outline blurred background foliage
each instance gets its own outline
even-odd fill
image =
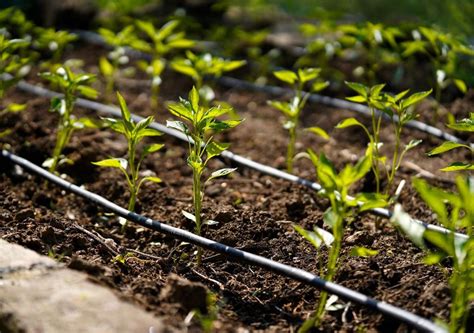
[[[259,20],[285,16],[301,20],[311,19],[328,20],[328,19],[354,23],[364,21],[378,22],[388,24],[398,24],[405,22],[428,25],[436,24],[445,31],[470,37],[474,37],[474,0],[374,0],[370,1],[364,0],[222,0],[178,0],[174,1],[158,0],[1,0],[0,7],[16,6],[34,15],[51,18],[51,14],[44,15],[45,11],[57,12],[63,9],[75,7],[79,10],[90,13],[95,12],[94,16],[89,16],[89,23],[93,22],[92,17],[101,19],[112,16],[139,16],[147,14],[153,15],[166,13],[170,15],[178,8],[188,9],[199,8],[211,8],[218,13],[231,16],[237,13],[246,13],[246,19],[253,18],[258,24]],[[45,22],[50,25],[57,22]]]

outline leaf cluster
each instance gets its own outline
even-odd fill
[[[163,135],[160,131],[149,127],[154,120],[153,116],[146,117],[137,123],[132,119],[131,114],[123,97],[117,91],[117,96],[119,103],[122,117],[120,119],[108,118],[104,118],[110,129],[122,135],[126,138],[128,145],[128,160],[124,158],[111,158],[92,163],[98,166],[105,167],[117,168],[124,174],[131,193],[129,205],[129,210],[134,211],[135,201],[139,190],[143,183],[148,181],[157,183],[162,182],[160,178],[153,176],[140,177],[139,174],[140,167],[145,157],[162,149],[164,144],[155,143],[143,146],[140,155],[136,157],[138,146],[142,140],[148,137],[154,137]]]
[[[213,135],[214,134],[230,129],[238,125],[242,121],[233,119],[227,120],[220,120],[218,118],[231,112],[231,108],[219,106],[221,105],[208,108],[199,104],[200,98],[197,90],[194,86],[188,96],[188,100],[181,98],[179,103],[169,103],[168,108],[171,114],[185,121],[167,121],[167,126],[183,133],[197,146],[201,144],[203,149],[200,150],[200,155],[196,155],[195,151],[191,149],[191,153],[188,159],[188,165],[200,172],[202,172],[210,159],[221,154],[225,150],[229,147],[229,144],[219,143],[214,140]],[[234,169],[222,169],[227,171],[218,172],[214,172],[208,180],[225,175]],[[208,132],[214,133],[209,137]],[[206,158],[203,160],[204,154],[206,154]]]

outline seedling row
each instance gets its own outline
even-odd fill
[[[198,236],[218,230],[218,234],[227,232],[226,227],[206,206],[228,192],[227,186],[242,177],[235,175],[236,168],[223,165],[216,158],[226,156],[226,152],[241,127],[251,129],[258,118],[244,119],[230,100],[220,101],[223,95],[212,79],[246,65],[244,60],[230,60],[193,49],[195,43],[180,30],[178,21],[171,21],[159,26],[147,21],[137,21],[116,33],[105,28],[99,31],[113,49],[92,68],[99,75],[87,73],[86,68],[80,61],[70,59],[61,64],[65,47],[77,37],[68,33],[16,24],[21,20],[21,13],[7,10],[0,15],[6,23],[11,15],[18,16],[0,37],[3,63],[2,96],[33,68],[43,81],[62,94],[52,98],[50,110],[59,121],[54,134],[56,138],[48,158],[40,163],[53,174],[75,172],[74,159],[68,154],[72,140],[80,140],[81,132],[109,136],[125,145],[126,149],[111,148],[110,152],[100,151],[82,167],[98,174],[104,175],[123,185],[128,211],[146,212],[149,201],[141,192],[160,203],[159,192],[174,191],[171,179],[162,178],[160,160],[180,158],[187,171],[179,170],[181,181],[189,186],[180,186],[179,192],[188,195],[190,205],[176,205],[172,217]],[[314,260],[311,266],[323,279],[330,282],[337,278],[348,256],[368,261],[380,255],[380,251],[355,241],[349,253],[344,243],[350,233],[356,234],[361,225],[353,226],[368,210],[393,209],[391,221],[400,233],[398,237],[404,235],[425,253],[423,262],[446,271],[451,292],[450,318],[444,326],[452,332],[462,332],[467,328],[474,285],[472,271],[474,242],[472,236],[474,190],[468,174],[472,168],[472,145],[453,141],[438,143],[427,154],[433,156],[456,150],[469,151],[469,155],[458,153],[460,159],[443,166],[443,172],[459,173],[456,177],[446,177],[454,184],[447,190],[419,178],[413,180],[412,185],[424,203],[436,216],[436,223],[444,227],[444,232],[415,223],[403,208],[406,179],[398,175],[403,162],[422,141],[418,139],[407,140],[405,124],[419,116],[419,104],[429,96],[433,90],[414,92],[404,90],[394,94],[386,90],[385,84],[374,84],[376,67],[371,66],[369,49],[367,84],[346,81],[348,100],[365,105],[370,112],[371,120],[334,116],[330,118],[339,120],[330,132],[320,113],[304,118],[310,92],[317,92],[329,87],[329,82],[321,77],[324,68],[295,65],[296,70],[278,70],[268,75],[294,90],[291,97],[268,101],[263,107],[266,114],[277,118],[279,111],[283,126],[278,135],[286,145],[286,153],[272,157],[279,160],[277,167],[292,173],[315,177],[319,184],[318,193],[305,194],[320,210],[315,221],[302,221],[291,205],[287,205],[287,232],[299,237],[297,248],[312,251]],[[130,93],[123,94],[117,90],[121,76],[135,71],[126,52],[127,47],[151,54],[151,58],[135,64],[151,79],[151,90],[145,94],[149,111],[161,119],[166,119],[167,127],[181,133],[188,141],[187,151],[175,148],[162,140],[160,131],[153,127],[154,116],[149,115],[136,122],[129,109]],[[322,291],[304,321],[297,326],[302,333],[324,325],[328,312],[349,308]],[[102,118],[79,115],[76,105],[79,96],[98,98],[100,90],[104,100],[120,104],[121,118]],[[334,138],[339,131],[348,131],[368,144],[351,160],[331,162],[336,154],[327,150],[337,145]],[[186,244],[176,244],[170,253],[180,252],[179,265],[191,269],[206,269],[206,255],[200,246],[192,247]],[[166,85],[166,66],[192,79],[191,89],[175,91],[179,98],[173,102],[162,99],[162,87]],[[463,81],[455,77],[446,78],[446,73],[440,67],[444,59],[433,60],[436,75],[435,94],[435,118],[442,117],[441,91],[451,82],[464,92],[468,89]],[[442,33],[420,28],[426,42],[423,47],[436,49],[441,42],[457,52],[470,53],[470,49],[457,40],[449,40]],[[105,217],[107,222],[125,242],[128,234],[137,231],[123,218]],[[446,117],[449,128],[467,134],[473,131],[473,113],[466,118]],[[2,112],[2,117],[28,117],[29,107],[11,102]],[[19,135],[7,126],[2,132],[4,149],[26,149],[8,138]],[[393,227],[376,217],[368,225],[379,235]],[[245,202],[245,195],[239,193],[230,205],[239,210],[244,200],[246,209],[251,209],[252,201]],[[363,29],[377,29],[391,44],[397,34],[369,25]],[[406,42],[405,57],[415,52],[413,44]],[[38,59],[41,48],[48,50],[51,58]],[[382,126],[382,114],[390,120],[390,124]],[[270,153],[270,143],[258,142]],[[259,207],[271,206],[264,198]],[[301,188],[295,187],[292,194],[297,197]],[[382,139],[392,138],[387,148]],[[367,44],[377,50],[376,40]],[[302,147],[302,142],[316,143],[308,147]],[[315,124],[306,127],[308,120],[315,120]],[[157,185],[161,191],[152,194]],[[239,215],[245,220],[245,209]],[[81,155],[79,147],[73,150]],[[272,151],[282,151],[281,146]],[[98,77],[102,82],[94,83]]]

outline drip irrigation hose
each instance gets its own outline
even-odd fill
[[[285,180],[308,187],[316,191],[322,190],[321,185],[317,183],[257,162],[226,150],[221,153],[221,157],[229,160],[241,165],[255,170],[261,173]],[[78,98],[75,105],[94,110],[99,113],[119,118],[121,117],[121,113],[118,107],[106,105],[85,99]],[[62,95],[41,87],[30,84],[24,81],[19,81],[16,86],[23,91],[47,98],[58,97]],[[153,122],[150,127],[164,133],[179,139],[188,143],[187,137],[182,133],[157,122]],[[421,225],[428,230],[444,233],[451,233],[451,231],[440,226],[434,225],[412,218],[412,221]],[[369,211],[382,217],[389,218],[393,215],[392,211],[384,208],[374,208]],[[133,120],[137,122],[143,119],[143,117],[132,114]],[[455,233],[456,237],[467,239],[467,235],[460,233]],[[355,198],[348,196],[349,200]]]
[[[216,79],[218,83],[229,88],[234,88],[240,90],[262,92],[266,94],[277,96],[285,95],[293,93],[291,89],[274,86],[261,85],[247,81],[225,76]],[[334,98],[318,94],[310,93],[308,100],[313,103],[317,103],[337,108],[347,109],[364,115],[368,117],[372,117],[370,109],[367,106],[336,98]],[[445,132],[440,129],[416,120],[410,120],[405,126],[428,134],[443,140],[457,142],[455,143],[467,144],[474,148],[474,143],[469,143],[449,133]],[[111,48],[100,35],[91,31],[86,31],[78,30],[73,32],[78,35],[84,41],[104,47]],[[126,51],[132,58],[152,59],[149,54],[127,47]],[[377,116],[380,116],[386,120],[390,120],[389,116],[379,110],[375,110]],[[398,122],[398,117],[394,114],[394,120]]]
[[[124,218],[145,227],[171,236],[176,238],[227,256],[238,261],[242,261],[262,268],[326,291],[347,300],[367,307],[423,331],[432,332],[446,332],[446,330],[427,319],[382,301],[378,301],[358,292],[332,282],[326,281],[311,273],[298,268],[277,262],[267,258],[234,248],[194,234],[188,231],[173,227],[158,221],[129,211],[117,205],[101,196],[73,184],[53,174],[25,159],[2,149],[2,156],[15,164],[20,166],[27,170],[40,176],[55,184]]]

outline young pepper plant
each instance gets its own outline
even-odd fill
[[[128,25],[120,31],[116,33],[111,30],[104,28],[100,28],[98,31],[107,44],[111,45],[114,48],[107,54],[107,58],[103,56],[99,58],[99,69],[105,80],[106,86],[106,96],[111,96],[115,87],[115,78],[120,67],[120,66],[128,64],[130,60],[125,51],[125,47],[130,46],[135,42],[138,41],[138,37],[134,34],[134,25]]]
[[[386,103],[386,107],[380,111],[382,111],[390,117],[394,129],[395,139],[395,147],[393,152],[390,170],[386,168],[387,172],[387,179],[386,194],[388,194],[394,181],[395,175],[399,168],[406,152],[420,144],[422,140],[413,139],[406,145],[402,149],[401,144],[402,130],[409,121],[416,119],[418,115],[414,110],[414,106],[430,95],[432,90],[415,93],[405,98],[404,97],[408,94],[409,90],[406,90],[394,96],[385,93]]]
[[[413,183],[420,196],[436,215],[440,223],[451,232],[445,233],[430,230],[412,222],[410,216],[404,212],[400,204],[396,205],[392,219],[409,238],[413,242],[427,252],[424,262],[431,265],[436,264],[442,265],[444,259],[449,258],[452,263],[452,269],[447,270],[449,277],[449,283],[451,291],[451,301],[450,318],[447,327],[451,333],[462,333],[467,332],[467,323],[470,305],[474,299],[474,185],[473,178],[469,179],[459,176],[456,180],[458,193],[451,193],[439,188],[428,185],[426,181],[416,178]],[[465,228],[467,238],[459,238],[455,233],[458,228]],[[426,241],[435,247],[427,246]]]
[[[436,105],[434,121],[439,117],[439,113],[441,102],[441,97],[442,91],[451,85],[455,85],[462,93],[466,93],[467,89],[466,83],[458,76],[459,60],[461,56],[470,57],[474,57],[474,50],[470,47],[450,34],[442,32],[436,29],[427,27],[420,27],[412,32],[413,40],[402,43],[404,50],[401,56],[409,57],[415,54],[421,54],[426,56],[431,63],[433,74],[432,78],[434,89],[434,96],[436,101]]]
[[[214,134],[237,126],[242,120],[217,120],[218,117],[228,114],[231,110],[220,106],[210,108],[200,105],[200,98],[197,88],[193,87],[189,95],[187,100],[181,98],[179,103],[172,103],[167,106],[171,114],[185,121],[167,121],[167,126],[185,134],[189,142],[189,154],[187,159],[187,163],[191,168],[193,172],[193,199],[194,215],[183,211],[184,216],[195,223],[195,233],[201,236],[202,225],[212,223],[212,221],[202,221],[201,211],[203,198],[203,189],[206,184],[213,179],[227,175],[235,170],[234,168],[225,168],[212,172],[204,183],[202,181],[203,174],[207,167],[208,162],[213,158],[219,155],[229,147],[229,144],[217,142],[214,138]],[[202,252],[202,248],[199,247],[197,254],[197,265],[201,265]]]
[[[112,130],[122,135],[126,138],[128,147],[127,152],[128,158],[111,158],[102,160],[97,162],[93,162],[96,166],[118,168],[124,174],[129,188],[130,194],[128,206],[128,210],[134,212],[137,198],[140,188],[144,182],[152,182],[157,183],[162,182],[160,178],[153,176],[149,176],[141,177],[139,173],[141,164],[145,157],[160,150],[165,144],[154,143],[143,147],[140,154],[137,153],[140,142],[147,137],[153,137],[162,135],[162,133],[148,126],[154,121],[153,115],[145,118],[136,124],[132,118],[124,98],[117,91],[117,96],[121,111],[122,119],[107,118],[105,119]]]
[[[299,69],[295,72],[287,70],[276,71],[273,73],[276,78],[292,86],[294,90],[294,96],[289,102],[273,101],[268,101],[268,104],[282,112],[286,119],[286,121],[283,126],[289,132],[289,136],[287,148],[286,165],[287,172],[291,173],[293,170],[293,166],[295,154],[295,148],[297,137],[297,129],[301,112],[304,108],[309,97],[309,93],[304,94],[303,90],[306,83],[313,81],[310,91],[313,92],[321,91],[329,85],[329,82],[317,80],[321,69],[317,68],[302,68],[304,69]],[[322,137],[328,139],[329,135],[322,129],[318,127],[313,127],[307,130],[309,130]]]
[[[51,61],[46,63],[47,67],[51,69],[52,71],[57,69],[60,65],[61,58],[67,45],[72,42],[78,39],[77,35],[64,31],[59,30],[57,31],[51,28],[45,28],[37,27],[36,30],[37,38],[33,44],[42,49],[46,50],[50,52],[52,56]]]
[[[41,77],[49,81],[61,90],[63,94],[62,98],[56,97],[52,98],[50,111],[59,113],[59,121],[57,131],[56,142],[52,157],[47,159],[43,164],[43,167],[48,167],[50,172],[56,172],[57,166],[64,163],[72,163],[61,153],[68,143],[74,131],[79,129],[88,128],[94,128],[98,126],[96,122],[88,118],[81,118],[77,119],[73,114],[74,104],[78,93],[89,98],[97,98],[98,92],[89,85],[95,80],[95,76],[91,74],[78,74],[74,73],[66,66],[58,68],[55,72],[48,72],[40,73]]]
[[[178,20],[171,20],[158,29],[151,22],[147,21],[137,20],[136,25],[141,31],[145,33],[151,43],[145,42],[139,50],[150,53],[152,56],[149,61],[144,60],[137,62],[138,66],[147,74],[152,78],[151,91],[151,98],[150,102],[152,107],[156,107],[158,100],[159,90],[162,80],[161,75],[166,65],[166,61],[165,56],[175,50],[191,48],[195,43],[194,41],[186,38],[184,31],[180,32],[175,32],[180,23]]]
[[[429,95],[431,91],[418,92],[404,98],[408,94],[409,90],[404,91],[394,96],[392,96],[382,91],[384,84],[368,87],[359,83],[345,82],[349,87],[357,92],[359,95],[347,98],[350,101],[367,104],[371,112],[372,120],[372,134],[367,127],[354,118],[349,118],[342,121],[335,127],[339,129],[354,126],[360,126],[368,136],[369,142],[369,151],[372,158],[372,168],[376,182],[376,189],[377,193],[381,193],[380,178],[381,178],[380,165],[384,168],[387,178],[387,184],[384,193],[388,195],[394,180],[396,173],[400,166],[406,152],[420,144],[422,140],[411,140],[405,147],[401,148],[401,139],[402,131],[406,124],[418,116],[413,107]],[[387,158],[381,154],[380,130],[382,115],[384,113],[390,118],[394,128],[395,140],[395,148],[392,155],[391,168],[387,167]],[[375,114],[377,109],[381,111],[379,115]]]
[[[322,187],[320,194],[329,199],[330,206],[325,212],[323,216],[324,224],[331,228],[331,233],[321,228],[315,228],[314,232],[305,230],[295,225],[295,229],[317,249],[323,245],[329,248],[328,259],[323,277],[326,281],[332,281],[336,275],[344,231],[345,228],[350,221],[350,217],[358,212],[377,207],[382,207],[387,204],[384,199],[374,194],[361,193],[352,198],[348,198],[349,191],[352,186],[369,172],[371,168],[371,160],[369,156],[365,156],[354,165],[346,165],[344,169],[338,173],[332,163],[328,160],[324,154],[316,155],[311,149],[308,152]],[[319,303],[313,316],[306,320],[298,332],[308,332],[314,327],[319,325],[326,309],[328,295],[326,291],[321,292]],[[366,256],[378,254],[376,251],[361,247],[357,247],[353,249],[354,254]],[[361,200],[363,204],[359,206]]]
[[[171,63],[171,67],[176,71],[192,78],[196,88],[200,95],[201,100],[207,105],[216,97],[213,89],[206,83],[205,85],[204,80],[208,77],[218,78],[226,72],[232,71],[246,64],[246,60],[229,60],[214,56],[209,53],[201,55],[197,55],[187,49],[186,54],[186,58],[176,58]]]
[[[454,149],[460,148],[464,148],[469,150],[471,154],[471,162],[453,162],[448,166],[441,169],[441,171],[451,172],[452,171],[463,171],[474,170],[474,165],[472,161],[474,157],[474,147],[471,142],[471,144],[466,144],[458,143],[451,141],[447,141],[427,153],[429,157],[441,154]],[[447,124],[448,127],[455,130],[465,132],[474,132],[474,113],[471,112],[469,117],[461,120],[453,124]]]

